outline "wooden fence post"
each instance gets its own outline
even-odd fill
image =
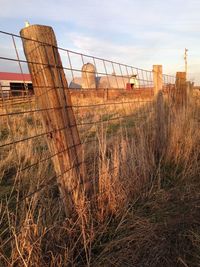
[[[57,46],[56,38],[52,28],[47,26],[39,25],[32,25],[21,30],[20,34],[22,38],[24,50],[32,80],[35,96],[36,94],[37,103],[42,111],[41,112],[43,127],[47,133],[46,138],[51,155],[54,155],[52,159],[57,176],[57,180],[59,188],[64,205],[66,216],[70,217],[72,213],[73,207],[76,201],[74,198],[74,190],[79,188],[81,191],[85,184],[85,168],[82,157],[82,149],[75,118],[72,107],[71,97],[68,88],[67,80],[66,80]]]
[[[163,155],[166,143],[166,129],[167,127],[165,117],[164,99],[163,96],[163,80],[162,65],[153,65],[153,75],[154,87],[155,107],[155,116],[156,136],[156,144],[155,148],[156,156],[157,161],[159,162]]]
[[[176,73],[175,96],[175,102],[176,108],[182,107],[186,106],[187,102],[187,94],[186,77],[186,72],[178,72]]]
[[[162,90],[163,84],[162,69],[162,65],[153,65],[153,73],[154,89],[154,94],[155,96],[159,93],[158,92]]]

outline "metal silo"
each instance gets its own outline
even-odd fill
[[[85,89],[96,89],[96,69],[94,65],[90,63],[86,63],[88,64],[84,64],[82,68],[82,88]]]

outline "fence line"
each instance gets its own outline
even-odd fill
[[[22,78],[20,82],[23,86],[22,90],[10,89],[9,81],[5,80],[1,82],[0,91],[0,118],[1,122],[0,139],[0,152],[2,161],[10,159],[10,164],[14,163],[14,170],[10,176],[14,177],[18,172],[22,178],[25,176],[24,171],[29,171],[34,174],[34,167],[47,164],[53,165],[55,174],[50,180],[55,179],[62,195],[68,216],[69,216],[74,199],[66,200],[66,195],[73,194],[73,189],[83,183],[85,191],[88,183],[95,182],[87,178],[86,170],[80,170],[80,168],[86,169],[95,162],[86,160],[80,151],[84,148],[85,154],[92,149],[98,155],[99,135],[103,128],[103,133],[110,139],[121,135],[120,129],[137,128],[155,115],[154,104],[156,94],[161,90],[164,97],[174,103],[183,104],[183,98],[178,100],[177,95],[182,95],[185,87],[185,78],[162,74],[161,68],[155,68],[151,71],[138,68],[61,48],[57,46],[55,37],[50,27],[44,28],[49,35],[45,40],[41,33],[45,30],[36,26],[31,26],[22,30],[21,36],[0,31],[0,39],[8,38],[9,42],[8,49],[0,54],[0,65],[7,65],[8,68],[20,73]],[[34,94],[28,89],[25,75],[30,70],[33,84]],[[1,169],[5,174],[3,179],[7,178],[9,172],[3,164]],[[26,147],[31,150],[29,157],[25,161]],[[49,172],[44,175],[48,181]],[[90,147],[90,143],[96,143]],[[34,35],[33,39],[28,36]],[[25,56],[22,46],[24,46]]]

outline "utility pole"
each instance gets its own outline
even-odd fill
[[[188,54],[187,55],[188,49],[185,48],[184,59],[185,63],[185,67],[186,79],[187,81],[187,68],[188,68],[187,64],[187,60]]]

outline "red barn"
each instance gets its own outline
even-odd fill
[[[28,91],[29,94],[33,94],[33,90],[31,78],[30,74],[15,73],[5,72],[0,72],[0,95],[7,96],[5,97],[14,96],[19,96],[24,95],[24,93]]]

